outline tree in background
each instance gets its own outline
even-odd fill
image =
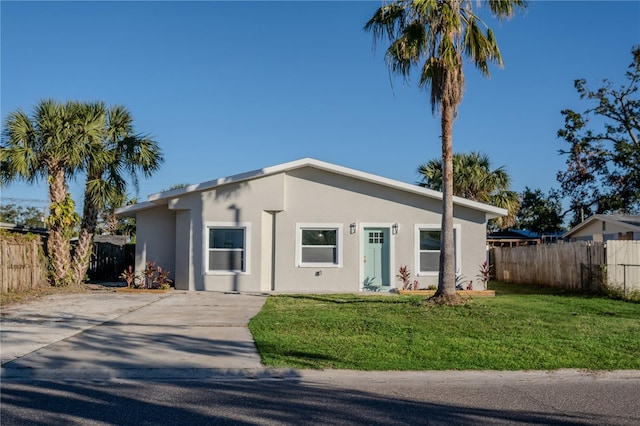
[[[489,226],[504,229],[515,225],[515,218],[519,208],[519,197],[517,193],[510,190],[511,179],[503,166],[492,170],[488,155],[475,152],[470,153],[457,153],[453,155],[453,194],[471,200],[489,204],[508,210],[508,216],[492,220]],[[418,171],[422,178],[421,186],[440,191],[442,190],[442,159],[433,159],[418,167]]]
[[[136,227],[134,218],[124,217],[120,217],[115,214],[115,209],[125,206],[132,205],[137,203],[137,198],[128,198],[128,194],[121,194],[120,196],[109,200],[100,213],[100,219],[102,223],[102,226],[99,225],[97,231],[99,233],[110,235],[124,235],[128,237],[132,240],[135,240]]]
[[[32,206],[23,207],[13,203],[0,205],[0,222],[23,225],[30,227],[43,227],[44,223],[44,211]]]
[[[163,160],[160,148],[155,141],[146,136],[135,133],[131,114],[127,109],[121,106],[108,107],[103,103],[83,104],[86,111],[94,111],[102,117],[102,129],[98,142],[89,144],[83,166],[86,176],[83,212],[77,246],[74,255],[74,276],[76,284],[83,282],[88,269],[94,237],[96,232],[100,213],[107,207],[114,209],[123,205],[126,200],[127,182],[124,177],[130,177],[137,191],[139,174],[148,177],[159,168]]]
[[[49,213],[47,224],[49,231],[48,248],[51,283],[56,286],[64,286],[73,282],[73,274],[71,268],[71,253],[70,238],[79,219],[75,211],[75,205],[68,192],[66,178],[75,174],[82,167],[91,143],[101,139],[101,119],[99,115],[94,115],[76,102],[59,103],[52,100],[43,100],[35,107],[31,116],[20,110],[10,112],[4,124],[3,137],[0,152],[0,184],[4,185],[17,180],[23,180],[31,183],[46,178],[50,200]]]
[[[502,59],[493,32],[482,22],[473,9],[487,4],[492,14],[500,19],[513,16],[517,8],[524,9],[526,0],[506,0],[483,3],[466,0],[397,0],[381,6],[366,24],[364,30],[372,32],[374,40],[387,40],[390,44],[386,51],[385,59],[390,71],[408,79],[414,66],[420,69],[419,88],[429,88],[432,113],[439,111],[441,115],[442,143],[443,208],[439,275],[437,296],[447,296],[455,294],[454,248],[453,241],[453,193],[452,136],[453,122],[462,98],[464,83],[463,64],[465,57],[478,68],[483,75],[489,76],[489,62],[502,65]]]
[[[557,177],[564,195],[570,198],[571,209],[574,213],[572,224],[577,224],[587,216],[598,213],[624,212],[631,213],[640,211],[640,101],[638,97],[638,83],[640,79],[640,45],[632,49],[633,60],[626,74],[628,82],[616,90],[611,82],[605,79],[601,87],[594,91],[590,89],[584,79],[576,80],[574,84],[580,98],[589,102],[591,106],[581,113],[566,109],[561,112],[565,120],[564,128],[558,131],[558,136],[564,139],[569,145],[569,149],[560,149],[560,153],[567,156],[567,170],[558,172]]]
[[[520,208],[516,218],[515,228],[518,229],[528,230],[540,234],[554,234],[563,231],[563,217],[561,199],[560,193],[552,189],[547,196],[539,189],[532,190],[526,186],[521,195]]]

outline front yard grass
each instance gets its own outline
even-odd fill
[[[496,290],[497,297],[472,299],[463,306],[431,306],[423,296],[313,295],[282,295],[269,297],[262,311],[250,321],[250,327],[263,361],[266,366],[320,369],[326,368],[368,370],[534,370],[569,368],[602,370],[640,369],[640,304],[568,293],[558,293],[552,289],[492,283],[490,288]]]

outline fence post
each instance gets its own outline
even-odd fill
[[[32,289],[40,286],[37,273],[38,267],[37,261],[38,253],[37,241],[34,238],[31,245],[31,264],[30,266],[31,272],[30,276],[31,282],[30,288]]]
[[[8,283],[9,279],[8,270],[8,261],[7,244],[6,240],[2,239],[1,241],[0,250],[1,272],[2,276],[1,283],[1,292],[8,292]]]

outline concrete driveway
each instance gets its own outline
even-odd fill
[[[213,292],[188,292],[174,291],[160,294],[140,293],[120,293],[99,291],[94,293],[50,296],[31,303],[3,308],[1,334],[2,377],[6,379],[17,378],[43,379],[72,378],[106,379],[111,378],[205,378],[215,375],[233,375],[262,374],[262,366],[252,336],[247,327],[249,320],[259,312],[266,299],[266,295],[252,294],[229,294]]]

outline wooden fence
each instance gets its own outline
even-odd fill
[[[23,291],[48,286],[46,271],[46,261],[43,253],[42,244],[39,238],[28,241],[17,240],[4,238],[0,234],[0,283],[2,292]]]
[[[94,243],[93,250],[87,274],[92,281],[122,281],[120,276],[129,265],[133,266],[135,259],[135,244],[118,245],[105,242]]]
[[[530,246],[495,248],[491,249],[490,258],[494,268],[496,279],[505,282],[534,284],[559,287],[571,289],[588,289],[601,284],[602,266],[606,264],[604,243],[598,242],[574,242],[576,243],[549,244]]]

